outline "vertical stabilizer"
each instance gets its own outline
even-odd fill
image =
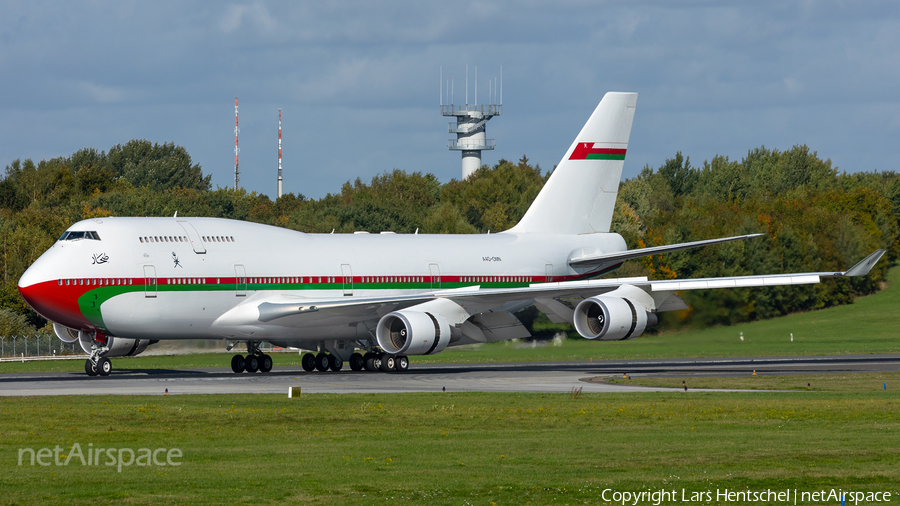
[[[571,235],[604,232],[609,231],[630,134],[638,93],[609,92],[603,98],[520,222],[508,232],[515,233],[567,234]]]

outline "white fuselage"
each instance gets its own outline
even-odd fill
[[[355,339],[362,330],[346,325],[340,317],[308,315],[280,325],[232,323],[228,316],[243,307],[253,312],[261,300],[314,300],[423,293],[469,286],[491,288],[526,286],[531,283],[578,279],[600,273],[578,273],[566,263],[575,252],[603,253],[625,251],[625,243],[618,234],[605,233],[576,235],[520,234],[450,235],[402,234],[307,234],[272,226],[215,218],[106,218],[81,221],[68,231],[91,231],[98,237],[59,241],[30,267],[18,284],[23,295],[42,316],[71,328],[121,337],[147,339],[244,339],[277,340]]]

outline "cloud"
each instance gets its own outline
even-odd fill
[[[446,150],[446,120],[438,112],[439,66],[445,79],[454,78],[457,104],[465,92],[465,65],[470,69],[470,98],[474,88],[474,67],[478,65],[480,102],[486,101],[487,77],[504,73],[504,114],[488,124],[488,137],[497,139],[497,150],[483,153],[485,163],[527,156],[548,170],[558,160],[604,92],[612,90],[641,92],[626,173],[683,151],[697,164],[718,152],[738,158],[761,143],[784,150],[801,141],[847,169],[893,168],[900,104],[895,88],[900,79],[900,17],[894,3],[824,1],[803,3],[763,0],[752,3],[650,0],[640,3],[580,0],[554,2],[461,0],[453,5],[407,0],[321,2],[239,1],[224,4],[162,0],[152,4],[130,1],[76,4],[9,1],[0,20],[0,71],[4,83],[0,114],[8,119],[0,149],[0,164],[18,158],[61,156],[87,145],[101,150],[136,137],[184,145],[217,184],[228,185],[233,171],[233,99],[240,95],[242,180],[250,190],[269,190],[278,107],[285,112],[284,148],[292,168],[304,174],[285,182],[288,189],[317,197],[358,176],[365,180],[393,167],[434,172],[443,180],[459,176],[459,155]],[[340,148],[349,138],[359,149]]]
[[[102,104],[108,104],[123,103],[128,101],[128,91],[120,87],[107,86],[86,82],[79,82],[74,85],[75,89],[80,90],[81,94],[87,101]]]
[[[257,1],[247,4],[230,4],[220,19],[218,25],[221,31],[227,34],[232,33],[240,29],[245,22],[262,33],[277,31],[278,23],[270,14],[266,5],[259,1]]]

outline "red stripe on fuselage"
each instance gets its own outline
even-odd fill
[[[106,286],[114,286],[130,284],[137,285],[143,285],[143,280],[137,279],[116,279],[114,283],[100,285],[98,279],[72,279],[69,284],[55,280],[36,283],[26,287],[18,286],[20,293],[25,300],[38,314],[51,321],[74,329],[85,330],[97,330],[95,326],[89,322],[81,312],[78,303],[79,298],[89,291]]]
[[[74,329],[92,331],[99,330],[84,317],[79,306],[79,299],[85,294],[98,288],[129,285],[140,286],[147,284],[147,278],[124,278],[106,279],[89,278],[85,279],[56,280],[41,282],[25,287],[19,286],[20,294],[33,309],[46,319]],[[355,276],[348,278],[351,283],[391,284],[400,283],[505,283],[534,283],[571,281],[590,278],[602,274],[619,266],[618,264],[604,271],[579,275],[547,276],[504,275],[494,276],[484,275],[462,276],[419,276],[401,275]],[[349,280],[342,276],[247,276],[241,284],[263,285],[268,284],[315,284],[324,283],[333,284],[344,283]],[[172,278],[156,278],[157,285],[238,285],[238,277],[174,277]]]

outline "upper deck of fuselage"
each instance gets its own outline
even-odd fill
[[[234,271],[234,264],[245,265],[248,275],[282,275],[287,271],[298,274],[339,275],[343,265],[350,265],[354,273],[372,273],[385,272],[416,275],[429,272],[431,264],[448,273],[489,274],[500,272],[543,273],[549,264],[556,271],[563,267],[566,255],[577,248],[590,248],[601,251],[620,251],[626,248],[619,234],[596,234],[576,236],[554,236],[510,233],[455,235],[447,234],[311,234],[268,225],[227,219],[183,217],[146,218],[115,217],[84,220],[71,226],[66,233],[76,233],[76,238],[63,237],[33,264],[19,283],[30,283],[39,271],[41,281],[74,277],[115,277],[143,275],[142,266],[154,265],[159,276],[187,275],[185,269],[199,276],[222,276]]]

